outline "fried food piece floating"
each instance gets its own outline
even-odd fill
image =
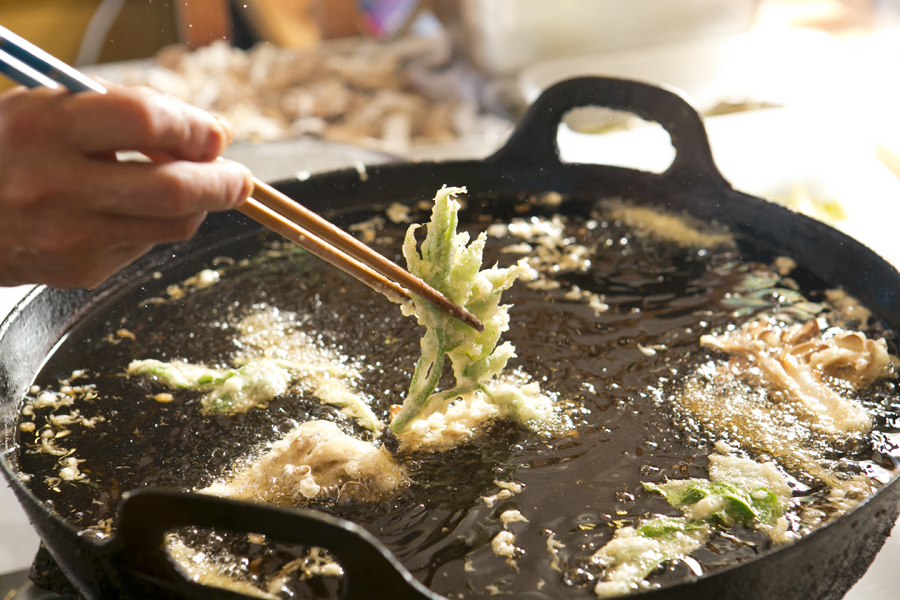
[[[757,375],[752,370],[756,368],[765,383],[784,392],[790,401],[799,403],[816,418],[821,425],[836,434],[868,432],[872,426],[872,419],[865,409],[856,402],[842,397],[824,382],[824,376],[836,377],[854,386],[875,380],[885,374],[891,362],[885,341],[868,339],[863,333],[846,331],[829,332],[827,337],[823,335],[816,320],[786,327],[768,319],[760,319],[745,324],[736,330],[717,335],[703,335],[700,341],[703,346],[725,352],[738,358],[736,366],[746,379]]]
[[[200,491],[210,495],[250,501],[295,505],[314,498],[338,501],[364,502],[383,498],[407,483],[406,473],[387,450],[343,433],[334,423],[319,420],[303,423],[273,445],[270,451],[246,470],[240,471],[227,482],[214,484]]]

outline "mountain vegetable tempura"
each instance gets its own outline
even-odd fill
[[[515,357],[515,349],[508,341],[497,347],[500,336],[509,326],[508,306],[500,304],[501,295],[519,277],[532,271],[524,259],[514,266],[506,268],[493,267],[480,271],[486,234],[482,234],[470,244],[468,233],[457,233],[459,204],[454,195],[466,192],[465,188],[443,188],[436,195],[431,221],[420,252],[416,247],[415,233],[419,226],[413,224],[407,231],[403,249],[410,272],[474,314],[485,326],[484,332],[479,333],[413,294],[414,311],[404,311],[415,315],[426,332],[420,343],[422,354],[417,363],[406,399],[391,422],[391,429],[406,447],[413,449],[437,449],[450,447],[472,437],[477,427],[489,419],[502,418],[515,421],[535,430],[559,428],[560,420],[550,399],[542,394],[537,383],[527,383],[500,376],[510,358]],[[436,388],[442,376],[445,355],[450,358],[455,384],[451,389],[435,393]]]

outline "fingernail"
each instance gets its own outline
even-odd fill
[[[233,140],[234,134],[233,127],[227,119],[221,115],[217,114],[212,114],[221,127],[224,135],[225,145],[227,146],[231,144]]]
[[[231,126],[225,119],[218,115],[213,115],[214,120],[211,126],[207,141],[206,154],[207,160],[213,159],[219,156],[224,149],[230,144],[233,134]]]

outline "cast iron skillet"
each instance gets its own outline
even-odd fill
[[[531,107],[504,148],[486,160],[387,165],[369,169],[367,179],[352,169],[277,184],[284,192],[313,209],[338,215],[347,209],[414,198],[429,198],[444,184],[467,185],[475,198],[522,198],[545,191],[556,191],[574,199],[620,197],[717,221],[772,252],[788,256],[831,285],[840,286],[863,301],[890,328],[900,331],[900,273],[867,248],[824,224],[733,189],[715,168],[701,118],[693,107],[675,92],[637,82],[602,78],[584,78],[565,81],[546,91]],[[335,553],[348,572],[347,598],[398,598],[386,556],[374,546],[369,554],[356,556],[344,533],[322,541],[322,530],[296,518],[300,511],[252,505],[198,495],[150,490],[125,495],[114,536],[102,543],[86,539],[33,496],[16,476],[17,417],[22,397],[49,353],[83,315],[145,274],[162,268],[174,258],[256,227],[237,213],[212,215],[192,242],[157,249],[98,290],[62,291],[40,288],[23,300],[0,328],[0,409],[3,455],[0,465],[48,549],[67,576],[87,598],[156,597],[237,598],[241,595],[191,584],[176,572],[160,548],[161,535],[168,529],[188,524],[237,532],[262,532],[277,541],[320,544]],[[695,581],[646,593],[643,598],[689,599],[726,597],[753,600],[761,598],[827,599],[841,597],[864,572],[887,537],[900,509],[900,484],[896,480],[854,510],[803,539],[753,561],[704,576]],[[561,163],[556,142],[558,124],[565,111],[592,104],[628,111],[660,124],[670,133],[677,155],[667,172],[655,174],[617,167]],[[428,591],[410,589],[408,598],[437,598]],[[356,527],[325,517],[345,532]]]

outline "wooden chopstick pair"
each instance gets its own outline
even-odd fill
[[[315,255],[353,276],[395,302],[407,301],[409,297],[404,287],[422,297],[438,308],[481,332],[485,329],[483,324],[472,315],[418,278],[362,243],[330,222],[266,184],[254,178],[254,190],[247,202],[238,209],[242,213],[291,240]]]
[[[470,313],[421,280],[371,249],[318,215],[254,177],[251,197],[237,210],[358,279],[395,302],[409,301],[408,291],[420,296],[438,308],[481,332],[485,327]],[[74,92],[91,91],[106,94],[106,89],[100,84],[6,29],[0,25],[0,72],[28,87],[64,87]]]

